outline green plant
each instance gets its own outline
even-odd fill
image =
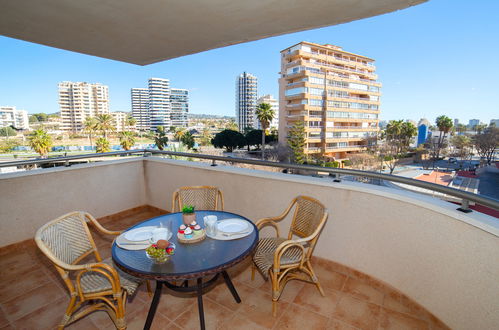
[[[184,207],[183,205],[182,212],[184,214],[190,214],[194,213],[195,207],[191,205],[185,205]]]
[[[47,156],[52,146],[52,139],[51,137],[46,131],[42,129],[37,129],[39,130],[36,130],[30,135],[29,140],[29,145],[35,152],[39,153],[42,158]]]
[[[257,106],[256,113],[257,118],[261,125],[262,129],[262,136],[261,134],[262,140],[262,160],[266,159],[265,158],[264,151],[265,153],[265,133],[267,128],[270,124],[270,122],[274,119],[275,115],[275,112],[272,108],[270,104],[266,103],[262,103]]]
[[[339,163],[338,161],[334,161],[332,162],[327,162],[325,163],[325,167],[327,167],[338,168],[340,164]]]
[[[111,150],[109,141],[106,138],[102,137],[96,140],[96,152],[99,153],[110,152]]]
[[[351,166],[352,164],[352,162],[351,161],[347,159],[348,160],[344,160],[342,161],[344,166]]]

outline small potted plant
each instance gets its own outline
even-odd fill
[[[183,221],[186,226],[188,226],[193,222],[195,222],[196,216],[195,218],[194,206],[190,205],[184,205],[182,209],[182,215]]]

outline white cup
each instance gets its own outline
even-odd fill
[[[152,230],[152,240],[155,244],[158,240],[167,240],[168,233],[168,229],[166,228],[156,228]]]
[[[207,227],[207,222],[217,221],[217,216],[215,215],[208,215],[204,217],[203,218],[205,227],[206,225]]]

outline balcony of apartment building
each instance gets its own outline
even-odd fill
[[[2,230],[0,251],[2,272],[0,324],[9,327],[48,328],[57,324],[69,299],[60,280],[43,255],[36,249],[32,239],[35,231],[46,222],[70,211],[83,210],[91,213],[111,229],[122,229],[171,209],[171,195],[179,186],[200,185],[215,185],[224,192],[226,210],[240,214],[254,221],[263,217],[277,215],[296,195],[309,195],[318,199],[329,209],[330,216],[316,247],[314,262],[319,279],[327,290],[323,299],[310,285],[292,281],[287,285],[280,301],[282,307],[277,317],[272,317],[268,284],[259,277],[252,282],[248,271],[249,261],[232,272],[243,302],[235,305],[223,288],[217,287],[207,294],[205,311],[208,324],[230,325],[236,322],[246,327],[282,328],[300,319],[307,320],[305,327],[352,327],[370,329],[389,325],[402,328],[442,329],[446,327],[468,329],[494,328],[499,323],[499,315],[496,311],[499,288],[497,284],[498,264],[499,224],[495,218],[475,212],[465,213],[455,210],[457,206],[439,199],[404,190],[347,181],[335,182],[331,179],[264,171],[230,166],[228,162],[208,163],[176,160],[157,157],[141,157],[132,158],[20,172],[0,175],[0,190],[4,192],[0,201]],[[165,325],[184,327],[196,323],[194,298],[181,298],[168,295],[164,297],[158,311]],[[131,328],[142,326],[151,298],[143,290],[128,303],[127,316]],[[110,327],[112,323],[104,312],[96,312],[76,323],[75,328]],[[99,237],[98,246],[105,256],[109,256],[111,241]],[[309,144],[308,153],[320,152],[320,144]],[[289,218],[278,226],[283,230],[289,226]],[[327,148],[337,152],[339,148]]]

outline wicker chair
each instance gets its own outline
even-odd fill
[[[320,233],[328,218],[328,214],[323,204],[313,198],[305,196],[299,196],[294,198],[290,205],[280,216],[261,219],[255,223],[259,230],[268,225],[273,227],[277,233],[276,237],[260,238],[253,258],[252,275],[252,280],[254,279],[255,269],[259,270],[266,280],[270,277],[272,285],[272,312],[275,317],[277,313],[277,303],[286,284],[290,280],[296,279],[315,284],[323,297],[324,292],[313,270],[310,262],[312,254]],[[296,204],[290,230],[286,238],[280,237],[277,222],[284,219]],[[293,240],[293,236],[299,237]]]
[[[181,211],[183,206],[188,205],[194,206],[196,210],[224,210],[224,201],[222,192],[217,187],[209,186],[189,186],[187,187],[181,187],[174,192],[172,200],[172,212],[177,212]]]
[[[110,231],[101,226],[90,214],[76,211],[66,214],[44,225],[36,232],[35,239],[36,243],[40,249],[52,262],[68,288],[70,293],[70,302],[57,329],[62,329],[71,323],[97,310],[106,310],[118,329],[126,329],[125,314],[125,307],[127,295],[132,295],[142,281],[123,272],[114,267],[111,259],[102,260],[88,227],[87,222],[91,222],[99,232],[111,235],[120,235],[120,231]],[[85,258],[93,253],[96,263],[78,264]]]

